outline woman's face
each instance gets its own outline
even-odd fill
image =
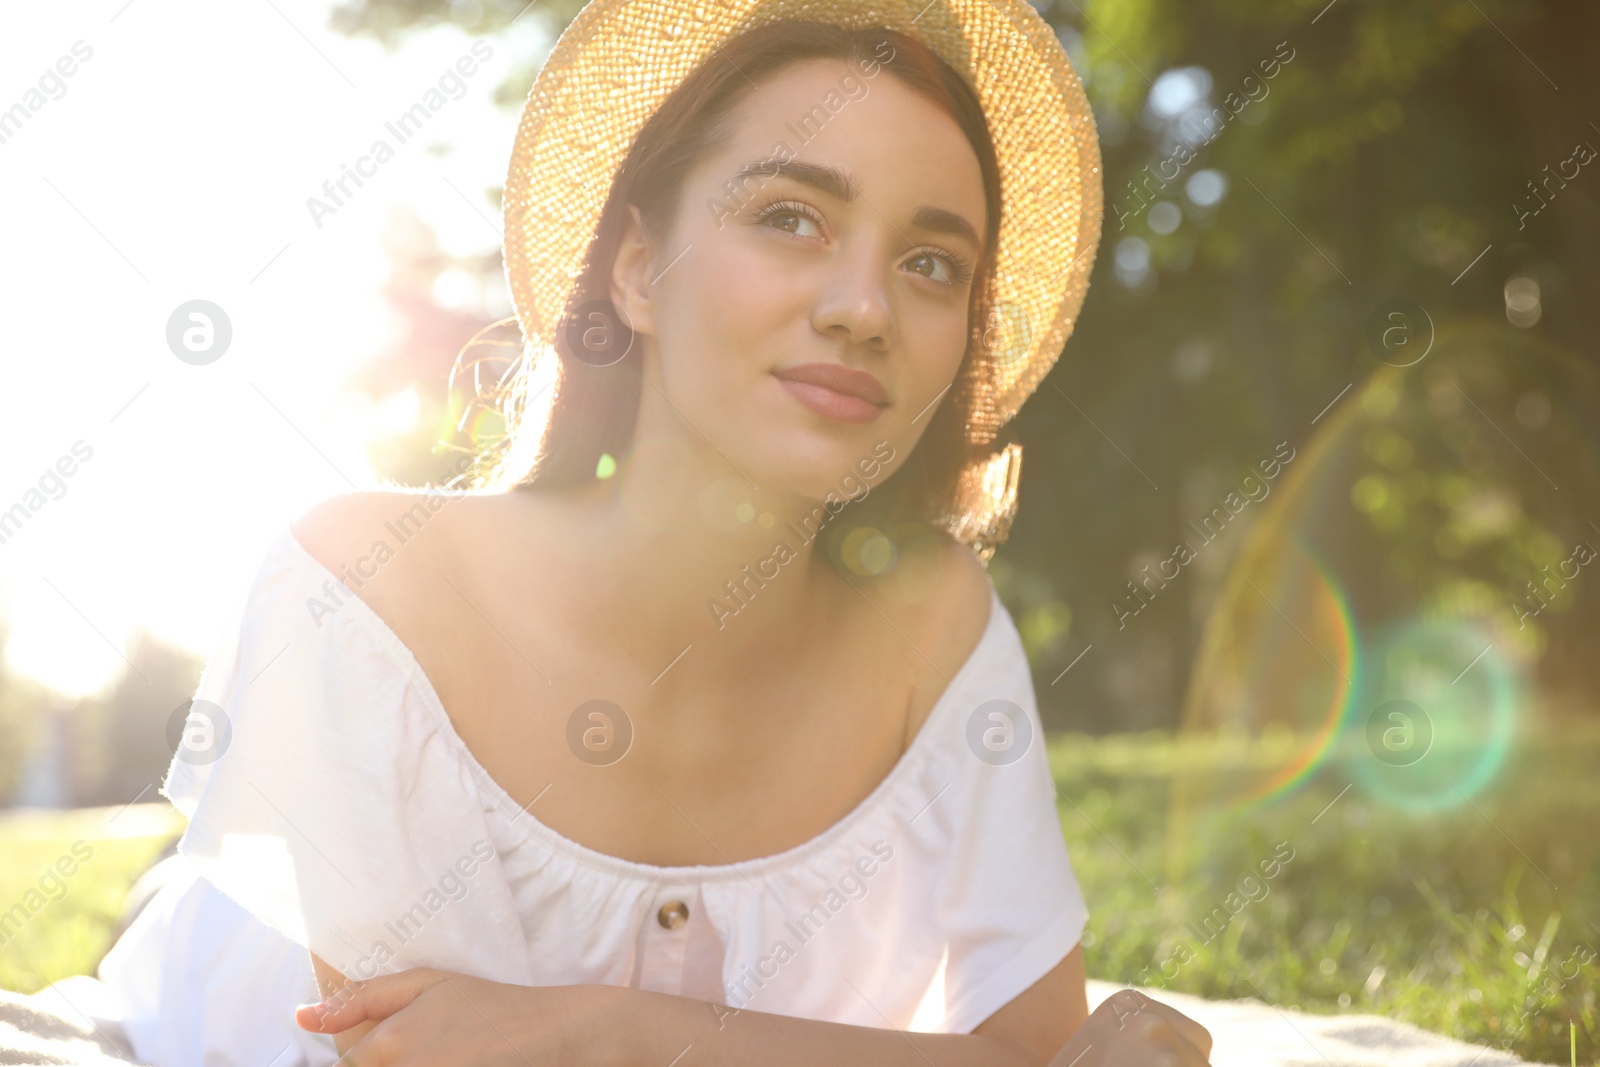
[[[973,269],[983,248],[986,200],[979,160],[955,120],[879,66],[872,78],[837,59],[794,63],[749,92],[732,111],[730,144],[700,164],[687,178],[673,232],[647,257],[619,255],[615,292],[655,367],[670,409],[647,383],[641,402],[680,417],[760,487],[817,500],[878,484],[910,453],[958,370],[966,345]],[[861,474],[890,453],[881,442],[893,447],[893,460],[869,479]]]

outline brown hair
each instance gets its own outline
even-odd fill
[[[493,448],[478,456],[472,487],[555,488],[592,482],[604,454],[620,462],[630,449],[642,387],[642,356],[632,348],[632,335],[613,308],[607,323],[616,333],[607,349],[628,352],[614,364],[583,351],[577,314],[609,303],[611,269],[623,233],[627,204],[637,204],[647,232],[663,241],[674,230],[684,179],[701,160],[725,145],[732,132],[730,113],[755,80],[802,60],[832,57],[861,70],[879,64],[911,89],[940,106],[957,122],[977,155],[986,191],[986,245],[976,264],[969,307],[969,341],[952,385],[912,452],[893,476],[820,522],[819,542],[834,566],[854,565],[843,556],[848,531],[872,526],[896,541],[937,530],[976,546],[985,560],[1007,531],[1019,452],[996,435],[980,440],[971,414],[989,368],[983,340],[993,305],[993,268],[1000,223],[1000,172],[981,102],[964,78],[916,38],[887,28],[853,29],[811,21],[786,20],[753,29],[727,42],[671,92],[642,128],[618,172],[556,336],[546,339],[560,356],[551,397],[535,408],[530,392],[536,346],[527,343],[505,407],[506,433]],[[1004,485],[994,486],[994,458],[1007,454],[998,469]],[[995,514],[996,495],[1006,497],[1005,514]],[[537,450],[522,437],[537,434]],[[883,44],[893,49],[884,63]]]

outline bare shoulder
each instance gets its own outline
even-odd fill
[[[970,547],[942,534],[922,537],[906,546],[892,569],[877,581],[886,599],[913,620],[918,630],[927,633],[949,633],[957,645],[970,649],[984,631],[989,617],[992,586],[985,566]]]
[[[304,550],[388,619],[415,598],[405,593],[416,588],[416,580],[450,552],[456,515],[468,498],[465,494],[396,490],[349,492],[320,501],[290,523],[291,531]]]
[[[446,512],[459,510],[468,502],[485,499],[482,495],[430,489],[386,489],[348,492],[324,499],[303,512],[292,524],[297,536],[331,535],[335,540],[342,531],[379,538],[387,534],[391,539],[408,540],[429,530],[442,529],[450,524],[442,521]]]
[[[905,547],[893,568],[874,580],[873,599],[892,620],[913,648],[911,659],[915,690],[908,716],[908,734],[914,734],[946,688],[980,643],[990,621],[992,588],[987,569],[971,548],[945,535],[924,537]]]
[[[973,619],[977,624],[977,633],[981,634],[990,613],[992,586],[986,567],[971,547],[946,537],[938,542],[938,548],[945,607],[958,616]]]

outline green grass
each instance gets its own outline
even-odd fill
[[[1520,738],[1495,777],[1480,793],[1429,815],[1409,813],[1365,792],[1343,763],[1336,756],[1294,789],[1249,803],[1229,802],[1270,770],[1283,765],[1302,742],[1285,736],[1265,743],[1161,735],[1050,739],[1063,827],[1091,916],[1083,944],[1090,977],[1227,999],[1253,997],[1311,1013],[1376,1013],[1543,1063],[1595,1062],[1600,1044],[1600,863],[1600,724]],[[1266,880],[1259,866],[1283,841],[1294,856]],[[1203,918],[1220,906],[1221,914],[1206,928]]]
[[[182,817],[164,803],[120,808],[80,809],[62,813],[26,811],[0,814],[0,923],[10,914],[12,922],[0,926],[0,988],[30,994],[56,980],[75,974],[91,973],[108,947],[128,889],[183,825]]]
[[[1411,814],[1367,793],[1337,754],[1295,788],[1244,804],[1228,800],[1293,758],[1305,740],[1283,734],[1260,740],[1132,735],[1095,739],[1070,735],[1049,740],[1064,833],[1092,916],[1083,942],[1090,977],[1217,998],[1255,997],[1310,1013],[1376,1013],[1545,1063],[1595,1063],[1600,1045],[1600,959],[1585,956],[1600,945],[1600,724],[1522,737],[1486,789],[1430,815]],[[119,815],[115,809],[0,816],[0,910],[23,898],[77,839],[93,849],[93,857],[65,881],[66,895],[45,904],[0,951],[0,987],[28,993],[69,974],[90,972],[106,948],[127,887],[181,827],[181,818],[164,805],[141,805]],[[1279,842],[1294,850],[1292,860],[1270,867]],[[1209,912],[1217,915],[1210,930],[1197,930]]]

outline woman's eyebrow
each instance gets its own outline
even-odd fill
[[[845,203],[853,202],[860,194],[859,185],[852,176],[835,166],[807,161],[772,158],[746,164],[729,180],[729,185],[743,199],[744,185],[750,181],[769,181],[781,176],[811,187]],[[925,205],[914,211],[912,225],[926,230],[964,237],[976,247],[983,248],[975,229],[964,217],[949,210]]]
[[[935,232],[947,233],[967,239],[976,249],[983,247],[973,226],[963,217],[949,210],[928,206],[922,206],[915,211],[912,218],[913,226]]]
[[[851,175],[833,166],[805,161],[773,158],[745,164],[730,180],[730,184],[737,185],[742,193],[744,183],[750,180],[769,181],[782,176],[817,189],[834,198],[847,203],[855,200],[860,193],[859,186]]]

